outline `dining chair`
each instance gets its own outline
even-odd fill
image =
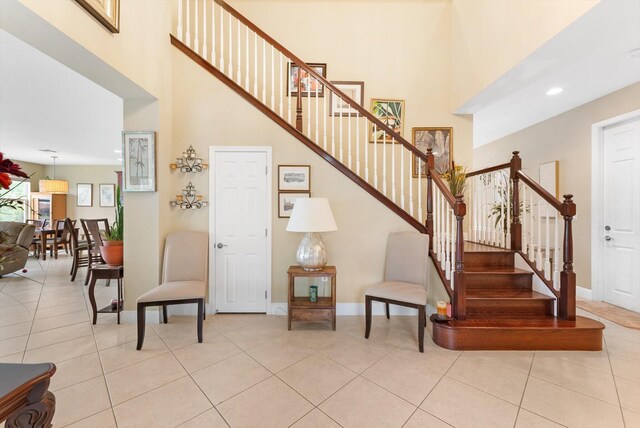
[[[88,262],[89,258],[88,253],[88,245],[86,241],[80,241],[78,231],[75,227],[75,220],[71,220],[70,218],[66,218],[65,223],[70,232],[70,241],[71,253],[73,256],[72,266],[70,274],[71,276],[71,281],[75,280],[79,268],[82,267],[88,266]]]
[[[45,245],[45,249],[49,249],[49,254],[57,259],[59,247],[62,246],[68,254],[69,235],[65,220],[53,220],[54,227],[55,228],[51,229],[55,231],[51,238],[47,238]]]
[[[372,319],[372,301],[385,302],[386,318],[390,318],[389,308],[391,304],[418,309],[418,333],[419,351],[424,353],[424,331],[426,324],[427,287],[428,265],[428,253],[429,239],[428,235],[415,232],[397,232],[388,234],[384,282],[369,287],[365,292],[365,315],[366,325],[365,338],[369,339]]]
[[[203,321],[206,317],[204,303],[207,282],[208,260],[208,234],[204,232],[174,232],[167,235],[165,242],[161,285],[145,293],[137,299],[137,321],[138,331],[137,350],[141,349],[144,341],[146,316],[146,308],[150,306],[162,306],[164,324],[168,322],[167,305],[197,303],[197,332],[198,342],[202,343],[202,335]]]
[[[46,219],[26,219],[25,223],[34,225],[36,232],[33,238],[29,249],[33,251],[33,255],[36,259],[40,257],[41,245],[41,241],[39,231],[45,227],[46,223]]]
[[[104,218],[100,219],[80,219],[88,247],[88,257],[89,263],[85,280],[85,285],[88,285],[91,273],[91,267],[98,264],[105,264],[100,251],[100,247],[102,244],[102,239],[101,228],[105,233],[109,231],[108,219]]]

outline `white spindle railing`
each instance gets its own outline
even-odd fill
[[[434,182],[432,186],[433,210],[433,251],[446,278],[449,282],[452,291],[455,287],[454,282],[454,278],[456,254],[456,241],[457,237],[456,230],[456,217],[453,209],[446,196]]]
[[[470,207],[468,219],[471,240],[478,243],[509,249],[511,245],[511,222],[512,210],[511,203],[512,185],[507,168],[480,174],[470,174],[467,179],[466,194],[465,199]]]
[[[186,45],[291,126],[299,127],[298,109],[302,108],[302,133],[316,145],[326,151],[356,175],[379,191],[396,205],[424,226],[427,215],[427,177],[424,163],[413,151],[405,140],[394,134],[363,110],[355,102],[306,70],[307,65],[296,64],[296,57],[270,39],[221,0],[178,0],[176,38]],[[447,275],[451,276],[454,265],[451,253],[455,245],[455,217],[445,205],[446,200],[441,200],[434,194],[434,206],[441,210],[438,218],[440,253],[447,254]],[[300,95],[294,79],[290,77],[291,69],[296,70],[301,81]],[[474,218],[480,219],[482,210],[487,208],[476,204]],[[473,236],[481,232],[476,223]],[[419,163],[415,176],[413,162]],[[489,236],[482,240],[488,242]]]

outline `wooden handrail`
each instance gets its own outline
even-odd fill
[[[326,79],[314,70],[303,61],[267,34],[223,0],[212,0],[217,4],[278,50],[284,54],[296,64],[337,95],[347,103],[362,116],[366,117],[369,121],[376,124],[377,129],[383,130],[392,137],[395,141],[400,143],[414,155],[426,162],[427,156],[390,128]]]
[[[505,169],[509,169],[511,164],[509,163],[505,163],[503,164],[502,164],[474,171],[466,174],[466,177],[470,177],[500,170]]]
[[[564,215],[563,209],[563,205],[560,201],[541,186],[530,178],[520,169],[517,173],[517,177],[521,180],[531,189],[548,202],[551,206]]]

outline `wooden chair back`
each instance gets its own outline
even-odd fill
[[[32,224],[34,225],[36,229],[41,229],[45,228],[46,224],[46,219],[29,219],[25,221],[28,224]]]
[[[101,227],[102,225],[104,233],[109,232],[109,228],[108,219],[104,218],[102,219],[81,219],[81,222],[87,242],[89,248],[89,252],[97,255],[101,255],[100,251],[100,247],[102,243]]]

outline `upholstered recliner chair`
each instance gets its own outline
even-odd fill
[[[387,319],[389,317],[389,304],[398,305],[418,309],[418,339],[420,352],[424,352],[424,329],[426,325],[426,318],[428,262],[428,255],[429,239],[428,235],[415,232],[398,232],[389,234],[387,244],[387,249],[384,282],[369,287],[365,293],[365,303],[366,327],[365,338],[369,338],[371,326],[372,301],[385,302]]]
[[[163,322],[168,323],[167,310],[168,305],[195,303],[198,305],[197,328],[198,342],[202,343],[202,334],[203,320],[205,316],[204,303],[206,291],[208,264],[208,235],[204,232],[174,232],[167,236],[165,242],[162,278],[162,284],[139,297],[137,301],[137,314],[138,332],[137,351],[142,348],[145,332],[145,326],[146,306],[163,306]]]
[[[8,274],[24,268],[29,254],[29,247],[31,246],[35,231],[35,225],[16,222],[0,222],[0,276]]]

